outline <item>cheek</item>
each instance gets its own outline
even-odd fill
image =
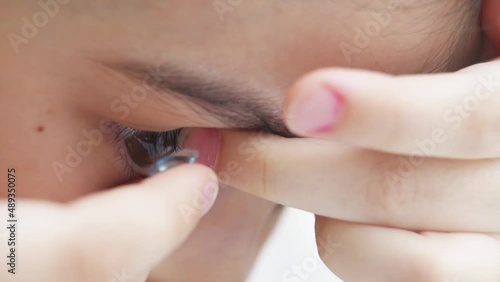
[[[126,180],[126,176],[116,159],[116,152],[110,142],[103,140],[89,146],[89,137],[84,134],[84,130],[99,129],[99,122],[92,111],[79,109],[80,101],[71,100],[73,89],[81,89],[81,84],[86,85],[86,81],[79,83],[80,81],[67,76],[77,73],[78,67],[67,60],[65,64],[60,63],[61,58],[45,52],[40,47],[29,45],[39,52],[25,49],[22,56],[12,56],[10,52],[0,52],[0,57],[5,67],[0,72],[2,79],[0,90],[0,117],[2,128],[0,139],[0,187],[5,187],[2,182],[8,167],[15,167],[17,172],[19,188],[16,193],[18,197],[34,198],[65,202],[86,194],[111,187]],[[0,188],[0,197],[5,197],[6,190]],[[79,96],[88,96],[90,92],[80,92]]]
[[[76,124],[81,125],[85,123],[61,117],[50,122],[48,117],[38,118],[36,123],[29,121],[24,124],[20,122],[8,129],[9,134],[8,139],[1,142],[0,158],[2,162],[2,171],[6,171],[8,167],[16,167],[19,186],[23,188],[17,191],[17,197],[42,199],[60,202],[66,202],[86,194],[111,187],[125,180],[124,171],[115,158],[115,149],[102,138],[98,139],[97,130],[92,131],[92,127],[85,124],[86,131],[83,127],[77,128]],[[5,190],[0,190],[0,197],[4,196]]]

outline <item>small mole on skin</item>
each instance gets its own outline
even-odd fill
[[[37,129],[38,132],[40,133],[44,131],[45,129],[45,127],[43,126],[38,126]]]

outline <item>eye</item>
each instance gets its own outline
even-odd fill
[[[177,151],[180,147],[178,141],[181,129],[163,132],[155,132],[139,131],[134,133],[124,140],[126,151],[130,160],[140,167],[154,163],[158,159],[164,156],[169,155]]]
[[[183,138],[181,136],[184,129],[179,129],[161,132],[155,132],[139,130],[120,125],[116,125],[117,133],[116,132],[115,142],[119,144],[119,154],[123,160],[127,171],[131,176],[136,175],[141,175],[133,168],[142,167],[155,163],[159,159],[174,153],[181,149],[181,143],[178,141]]]

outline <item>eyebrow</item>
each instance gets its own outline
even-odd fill
[[[184,68],[170,64],[156,64],[155,68],[151,64],[136,62],[109,63],[102,63],[108,67],[123,74],[133,80],[138,81],[148,81],[148,85],[162,94],[173,95],[179,95],[200,106],[212,116],[225,124],[229,128],[260,131],[286,137],[296,137],[287,128],[283,119],[281,110],[283,98],[283,94],[278,91],[272,93],[254,88],[245,83],[226,79],[209,71],[203,71]]]

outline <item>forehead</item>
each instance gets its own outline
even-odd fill
[[[156,31],[168,36],[167,40],[175,44],[169,45],[173,53],[176,49],[184,51],[184,56],[188,55],[198,58],[206,54],[219,60],[223,56],[226,60],[259,57],[259,62],[264,61],[269,62],[268,67],[277,67],[283,72],[283,64],[293,58],[295,64],[305,64],[307,60],[311,66],[321,62],[328,62],[335,65],[355,67],[368,62],[375,63],[374,57],[379,61],[389,61],[411,57],[422,57],[434,49],[445,45],[456,31],[463,12],[456,7],[457,0],[436,1],[432,0],[419,1],[415,0],[367,0],[347,1],[343,0],[289,1],[271,1],[220,0],[216,1],[175,1],[171,3],[163,2],[163,9],[157,9],[157,19],[161,20]],[[400,71],[412,71],[408,68]]]
[[[244,81],[260,88],[285,88],[298,78],[309,71],[324,67],[348,67],[380,70],[391,73],[414,73],[444,70],[447,60],[454,51],[454,44],[449,44],[460,38],[459,24],[463,24],[463,9],[457,6],[458,0],[376,0],[316,0],[312,1],[296,0],[285,1],[251,0],[224,0],[208,1],[202,0],[182,1],[178,0],[134,1],[130,0],[128,8],[122,2],[120,7],[108,7],[112,17],[104,17],[96,23],[93,32],[104,29],[104,37],[127,44],[112,45],[113,55],[139,61],[154,62],[174,62],[180,65],[196,66],[231,80]],[[466,52],[474,52],[479,44],[469,39],[470,48],[460,48]],[[111,53],[107,47],[103,52]]]
[[[427,1],[405,0],[361,0],[351,1],[329,0],[303,1],[296,0],[284,1],[237,1],[233,0],[209,1],[144,1],[139,10],[123,9],[115,15],[114,25],[120,25],[119,33],[114,27],[112,38],[129,43],[120,51],[120,46],[113,45],[114,62],[130,61],[145,65],[178,65],[184,74],[179,78],[175,72],[166,72],[166,80],[170,81],[168,88],[192,97],[208,96],[208,92],[215,93],[215,104],[234,109],[223,102],[230,96],[246,97],[249,104],[256,104],[251,98],[265,98],[267,103],[277,108],[287,88],[301,76],[312,70],[324,67],[349,67],[381,70],[390,73],[414,73],[436,70],[436,66],[442,68],[452,52],[449,42],[459,30],[460,9],[452,9],[457,0]],[[242,89],[249,89],[252,91],[238,91]]]

